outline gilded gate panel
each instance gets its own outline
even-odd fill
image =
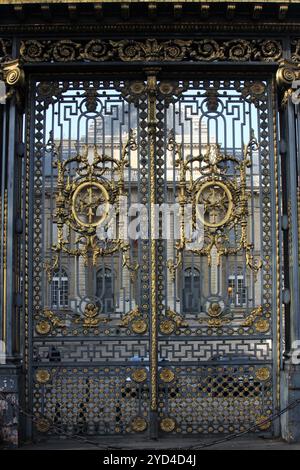
[[[276,370],[273,353],[278,307],[273,297],[277,274],[272,255],[276,238],[275,189],[277,176],[274,170],[273,117],[268,107],[273,94],[269,81],[232,79],[220,80],[208,77],[204,80],[191,80],[179,98],[166,106],[162,99],[160,111],[163,115],[164,127],[158,139],[158,148],[162,149],[164,178],[158,181],[158,191],[163,192],[166,205],[177,204],[166,225],[162,219],[162,239],[171,226],[170,241],[160,241],[165,261],[161,263],[160,290],[164,292],[160,308],[158,357],[161,367],[167,367],[174,378],[171,384],[161,384],[159,391],[159,415],[161,432],[186,433],[222,433],[242,431],[272,414],[277,400],[271,379]],[[263,429],[269,429],[271,425],[267,423]],[[165,419],[170,420],[168,429]]]
[[[27,195],[32,204],[27,213],[33,228],[32,243],[33,260],[28,260],[25,282],[31,325],[28,356],[28,398],[36,418],[35,432],[52,434],[105,434],[147,432],[154,414],[158,414],[158,428],[163,433],[224,433],[242,431],[271,415],[276,406],[276,363],[274,353],[276,334],[276,267],[271,255],[276,249],[276,173],[273,140],[271,83],[267,80],[244,80],[233,76],[223,81],[208,77],[204,80],[159,80],[156,69],[148,69],[144,81],[77,80],[33,81],[31,89],[35,108],[29,122],[31,132]],[[133,238],[128,237],[128,227],[140,211],[140,220]],[[260,429],[270,430],[271,426],[265,424]]]
[[[33,208],[31,214],[34,231],[33,237],[32,336],[31,352],[32,356],[33,410],[37,418],[36,431],[53,434],[81,432],[93,434],[130,432],[148,429],[149,373],[143,367],[149,357],[149,259],[148,236],[144,240],[126,239],[127,220],[122,218],[127,205],[148,204],[145,114],[145,96],[124,100],[125,82],[97,81],[61,81],[51,82],[34,82],[35,112],[31,125],[34,130],[32,161],[34,162],[33,183],[29,189],[33,195]],[[138,380],[140,369],[146,371],[144,379]]]

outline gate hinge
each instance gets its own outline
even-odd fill
[[[279,144],[279,151],[281,155],[282,155],[286,154],[287,150],[286,142],[285,139],[280,139]]]
[[[282,230],[286,231],[287,229],[288,231],[289,223],[288,216],[287,214],[283,214],[281,218],[281,226]]]
[[[15,222],[15,230],[16,234],[22,234],[23,232],[23,219],[19,218],[17,218]]]
[[[289,304],[291,300],[290,290],[287,288],[286,287],[283,291],[283,295],[282,300],[285,305]]]
[[[16,152],[18,157],[23,158],[25,154],[25,144],[22,142],[21,142],[17,144]]]
[[[23,305],[23,301],[22,294],[19,292],[18,291],[15,295],[15,303],[16,307],[21,308]]]

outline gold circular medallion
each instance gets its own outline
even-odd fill
[[[271,425],[271,421],[270,420],[266,421],[269,417],[265,415],[262,415],[257,418],[256,422],[259,428],[259,429],[263,430],[267,430]]]
[[[175,429],[176,423],[174,419],[169,417],[165,417],[167,418],[163,418],[160,422],[160,427],[162,431],[167,432],[171,432]]]
[[[130,85],[130,89],[133,94],[142,94],[145,90],[145,86],[144,82],[140,81],[135,81]]]
[[[263,94],[265,90],[266,87],[264,83],[259,81],[256,81],[250,86],[250,90],[252,94],[259,96]]]
[[[159,86],[159,89],[162,94],[167,95],[171,94],[173,91],[174,89],[174,85],[173,87],[172,83],[166,81],[162,81]]]
[[[51,327],[50,323],[45,320],[43,320],[36,324],[36,331],[37,333],[42,335],[47,334],[51,331]]]
[[[132,331],[137,334],[142,334],[146,333],[148,326],[147,328],[147,323],[142,319],[138,319],[140,320],[136,320],[132,321],[131,326]]]
[[[47,383],[50,379],[51,376],[50,375],[49,371],[45,369],[41,369],[36,371],[35,376],[37,382],[43,384]]]
[[[268,320],[260,319],[255,322],[255,328],[258,332],[265,333],[269,330],[270,326],[269,322]]]
[[[78,224],[84,227],[96,227],[102,223],[108,215],[109,209],[109,196],[105,187],[101,184],[95,181],[89,181],[79,184],[72,197],[72,215]]]
[[[265,381],[269,379],[271,374],[269,369],[265,367],[263,367],[258,369],[257,369],[255,373],[255,377],[259,380],[261,381]]]
[[[37,422],[36,423],[36,427],[39,432],[44,433],[48,432],[50,428],[50,423],[48,419],[44,418],[39,418]]]
[[[144,382],[147,378],[147,373],[146,369],[136,369],[132,374],[132,378],[135,382],[139,383]]]
[[[140,416],[136,416],[131,422],[131,426],[133,431],[138,432],[144,432],[147,428],[147,422],[144,418]]]
[[[176,327],[174,322],[172,320],[166,319],[161,322],[159,326],[160,332],[165,335],[166,335],[170,334],[174,332]]]
[[[218,302],[212,302],[209,307],[207,312],[208,316],[213,317],[219,317],[222,313],[222,308],[219,304]]]
[[[165,368],[160,371],[159,376],[162,381],[166,383],[170,383],[171,382],[175,379],[175,375],[173,371],[169,369]]]
[[[233,199],[231,191],[226,184],[220,181],[206,181],[200,188],[196,195],[196,210],[199,220],[206,226],[212,228],[217,228],[226,224],[231,217],[233,209]]]

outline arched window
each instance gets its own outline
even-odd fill
[[[96,295],[101,303],[102,307],[102,313],[110,313],[114,311],[114,296],[113,279],[113,275],[111,269],[107,268],[102,268],[97,272],[96,285]]]
[[[186,313],[197,313],[201,311],[200,286],[200,273],[198,269],[194,267],[190,267],[184,270],[183,289],[183,311]]]
[[[53,275],[51,285],[51,303],[53,308],[64,308],[68,307],[69,289],[69,283],[67,274],[65,270],[61,269],[62,270],[56,270]]]

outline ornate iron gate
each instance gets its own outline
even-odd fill
[[[26,167],[25,204],[26,219],[24,288],[26,301],[25,317],[28,321],[25,342],[28,371],[27,396],[37,419],[35,433],[54,433],[113,434],[150,431],[152,436],[160,433],[218,433],[240,431],[267,418],[277,406],[277,378],[278,358],[275,354],[279,328],[278,198],[274,91],[271,80],[244,79],[233,73],[225,79],[206,74],[205,79],[159,80],[155,69],[148,69],[145,80],[71,79],[52,81],[31,79],[27,130],[28,154]],[[127,238],[129,227],[136,227],[137,236]],[[260,429],[272,429],[265,422]]]

